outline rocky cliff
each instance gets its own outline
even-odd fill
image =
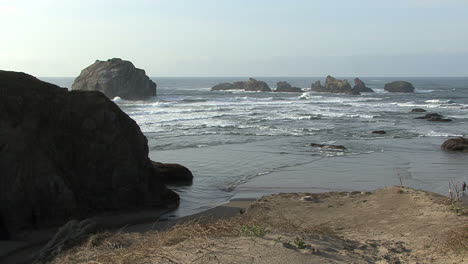
[[[171,206],[177,205],[179,196],[166,188],[148,157],[148,149],[147,140],[136,123],[116,105],[100,92],[72,91],[44,82],[24,73],[0,71],[0,240],[17,237],[31,229],[39,229],[63,224],[72,218],[82,218],[108,211],[112,211]]]

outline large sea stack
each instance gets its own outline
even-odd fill
[[[42,81],[23,73],[0,71],[0,232],[0,240],[14,238],[30,230],[59,226],[73,218],[80,219],[108,211],[112,212],[140,208],[158,208],[178,205],[179,196],[165,187],[148,156],[147,140],[136,123],[115,104],[100,92],[94,91],[71,91]]]
[[[415,89],[413,85],[411,83],[404,81],[395,81],[390,83],[385,84],[384,90],[388,92],[411,93],[413,93]]]
[[[103,93],[110,99],[117,97],[127,100],[143,100],[151,97],[156,96],[156,84],[146,75],[144,70],[136,68],[130,61],[126,61],[118,58],[114,58],[106,61],[100,61],[98,60],[93,64],[82,70],[81,74],[76,78],[72,86],[72,90],[99,91]]]
[[[325,83],[325,84],[324,88],[319,81],[318,81],[313,84],[312,85],[311,89],[312,91],[321,92],[338,93],[351,94],[358,94],[360,93],[353,90],[353,89],[347,80],[340,80],[336,79],[331,76],[327,76]]]

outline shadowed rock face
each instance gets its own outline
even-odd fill
[[[82,218],[106,211],[126,210],[138,208],[163,207],[178,204],[179,197],[163,185],[148,156],[147,140],[134,120],[130,118],[116,105],[100,92],[72,91],[44,82],[24,73],[0,71],[0,217],[0,229],[6,229],[10,237],[14,238],[28,230],[62,225],[71,218]]]
[[[97,60],[95,63],[82,70],[81,74],[76,78],[72,86],[72,90],[99,91],[105,94],[108,98],[112,99],[117,96],[127,100],[141,100],[156,96],[156,84],[146,75],[144,70],[136,68],[134,66],[131,62],[116,58],[105,61],[101,61]]]
[[[276,88],[275,92],[305,92],[300,88],[296,87],[292,87],[288,82],[284,81],[279,81],[281,82],[277,82],[277,90]]]
[[[355,78],[354,81],[355,84],[353,88],[353,92],[356,93],[373,93],[374,91],[370,88],[368,88],[364,82],[358,78]]]
[[[384,90],[388,92],[392,92],[409,93],[413,93],[415,89],[413,85],[411,83],[404,81],[396,81],[389,83],[385,84]]]
[[[158,174],[160,178],[163,183],[172,184],[179,184],[190,185],[193,180],[193,176],[190,170],[183,166],[178,164],[167,163],[163,163],[152,161],[153,166],[155,170],[157,170]]]
[[[251,78],[249,78],[249,80],[244,82],[242,81],[235,82],[231,84],[232,83],[223,83],[216,85],[211,88],[211,90],[238,90],[253,91],[270,92],[271,90],[267,83],[263,81],[259,81],[255,79]]]
[[[468,152],[468,139],[461,137],[457,138],[455,138],[446,140],[442,145],[441,148],[447,151],[457,151]]]
[[[339,80],[334,78],[330,76],[327,76],[325,83],[325,84],[324,88],[319,81],[318,81],[312,85],[312,91],[321,92],[337,93],[354,94],[359,94],[359,92],[353,91],[352,87],[351,86],[347,80]]]

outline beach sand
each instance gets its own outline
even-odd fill
[[[266,196],[255,201],[242,200],[199,215],[181,219],[171,225],[167,220],[150,226],[140,225],[116,232],[110,232],[91,236],[86,243],[66,252],[57,258],[53,263],[393,263],[468,263],[468,212],[466,204],[449,202],[447,197],[432,193],[403,187],[391,187],[371,192],[358,192],[302,193],[281,194]],[[162,229],[157,226],[167,224]]]

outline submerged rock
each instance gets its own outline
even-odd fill
[[[59,226],[73,218],[80,219],[104,212],[145,208],[175,207],[179,200],[178,195],[165,187],[148,157],[148,149],[147,140],[136,123],[114,103],[101,93],[96,91],[69,91],[52,84],[44,82],[24,73],[0,71],[0,183],[0,229],[7,229],[2,238],[14,238],[33,229],[39,229]]]
[[[156,96],[156,84],[146,75],[144,70],[136,68],[130,61],[126,61],[118,58],[114,58],[106,61],[100,61],[98,60],[93,64],[82,70],[80,74],[75,80],[72,86],[72,90],[99,91],[105,94],[108,98],[112,99],[118,96],[119,97],[125,100],[141,100]]]
[[[430,113],[420,117],[416,117],[415,119],[425,119],[429,121],[444,122],[448,122],[452,121],[451,119],[447,119],[442,116],[442,115],[435,113]]]
[[[420,108],[415,108],[410,111],[412,112],[428,112],[424,109]]]
[[[321,144],[311,143],[310,146],[315,147],[323,148],[328,149],[344,150],[348,149],[347,148],[341,145],[331,145]]]
[[[395,81],[390,83],[385,84],[384,90],[388,92],[411,93],[413,93],[415,89],[413,85],[411,83],[404,81]]]
[[[358,78],[355,78],[354,81],[355,84],[353,88],[353,92],[357,94],[358,93],[373,93],[374,91],[370,88],[368,88],[364,82]]]
[[[296,87],[292,87],[288,82],[284,81],[279,81],[281,82],[277,82],[277,87],[275,91],[276,92],[305,92],[300,88]]]
[[[458,138],[454,138],[446,140],[441,146],[441,148],[447,151],[457,151],[468,152],[468,140],[467,138],[459,137]]]
[[[373,134],[387,134],[387,132],[383,130],[375,130],[377,131],[372,131]]]

